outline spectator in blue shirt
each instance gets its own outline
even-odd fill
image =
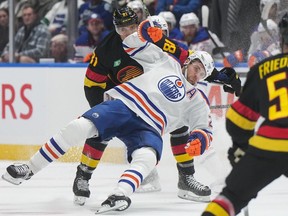
[[[177,23],[176,21],[177,26],[179,26],[179,21],[182,15],[186,13],[194,12],[194,13],[198,14],[198,10],[200,9],[201,5],[201,0],[177,0],[179,1],[171,0],[158,0],[156,5],[156,9],[155,13],[158,14],[163,11],[170,11],[175,15],[176,19]]]
[[[86,61],[85,58],[87,58],[87,54],[89,56],[98,45],[109,32],[109,31],[105,29],[104,23],[102,19],[99,14],[98,14],[93,13],[90,17],[87,22],[87,31],[83,32],[76,41],[74,46],[78,57],[81,56],[85,59],[83,60]]]
[[[105,27],[109,30],[113,29],[112,12],[112,8],[111,4],[105,1],[101,0],[89,0],[80,6],[79,11],[80,20],[79,25],[81,29],[82,27],[80,26],[84,26],[86,25],[85,21],[87,20],[87,17],[89,17],[94,13],[98,14],[102,17]]]

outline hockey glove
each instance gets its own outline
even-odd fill
[[[206,151],[204,150],[208,149],[212,140],[212,136],[205,131],[200,129],[196,129],[191,132],[186,145],[185,148],[187,154],[191,156],[197,156],[201,155]]]
[[[242,148],[241,148],[237,145],[233,144],[233,146],[228,149],[228,158],[233,168],[240,160],[245,154],[245,150]]]
[[[244,54],[242,50],[238,50],[233,53],[227,56],[223,59],[223,65],[226,67],[233,67],[237,65],[239,63],[244,61]]]
[[[241,91],[241,81],[238,74],[236,72],[233,68],[226,67],[222,69],[221,69],[219,73],[218,80],[219,80],[226,84],[231,85],[232,89],[235,91],[235,95],[238,96],[240,95]],[[227,89],[224,88],[224,91],[227,91]]]
[[[211,74],[211,75],[206,78],[205,80],[209,82],[224,84],[223,87],[224,92],[233,93],[231,94],[235,93],[236,96],[239,96],[241,91],[241,81],[238,75],[234,69],[229,67],[225,67],[219,71],[215,68]],[[231,85],[231,87],[230,87],[226,85]]]
[[[152,27],[150,23],[147,19],[143,21],[142,21],[138,27],[138,31],[137,31],[139,39],[144,42],[145,41],[152,42],[156,43],[157,42],[163,37],[163,33],[161,27],[157,22],[153,22],[154,27],[153,25]]]

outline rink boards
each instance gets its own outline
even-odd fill
[[[89,108],[89,106],[85,98],[83,86],[84,78],[87,64],[24,64],[0,64],[0,85],[1,91],[0,100],[1,106],[0,133],[0,160],[27,160],[36,151],[56,132],[74,118],[76,118]],[[237,99],[231,94],[223,93],[222,86],[211,84],[208,89],[208,98],[212,107],[212,113],[215,119],[221,118],[225,115],[226,107]],[[125,149],[120,141],[115,138],[109,145],[102,160],[117,163],[124,163],[125,159]],[[67,162],[77,162],[80,158],[82,146],[71,149],[61,160]],[[243,76],[243,80],[248,69],[245,64],[235,69]]]

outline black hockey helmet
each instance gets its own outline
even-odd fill
[[[282,18],[280,22],[279,23],[279,31],[283,41],[286,44],[288,44],[288,13],[286,13]]]
[[[130,25],[134,24],[138,24],[138,17],[137,15],[130,7],[126,6],[115,10],[113,14],[113,23],[115,26],[116,27],[121,27]]]

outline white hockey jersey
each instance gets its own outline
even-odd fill
[[[123,45],[126,52],[143,66],[144,70],[144,74],[129,81],[115,87],[105,93],[105,97],[119,99],[134,112],[146,122],[153,127],[162,135],[165,133],[171,132],[185,125],[190,127],[191,131],[195,129],[205,129],[211,132],[212,128],[208,100],[205,95],[198,90],[184,78],[180,65],[173,57],[164,52],[154,44],[147,42],[141,42],[136,33],[129,36],[123,41]]]

